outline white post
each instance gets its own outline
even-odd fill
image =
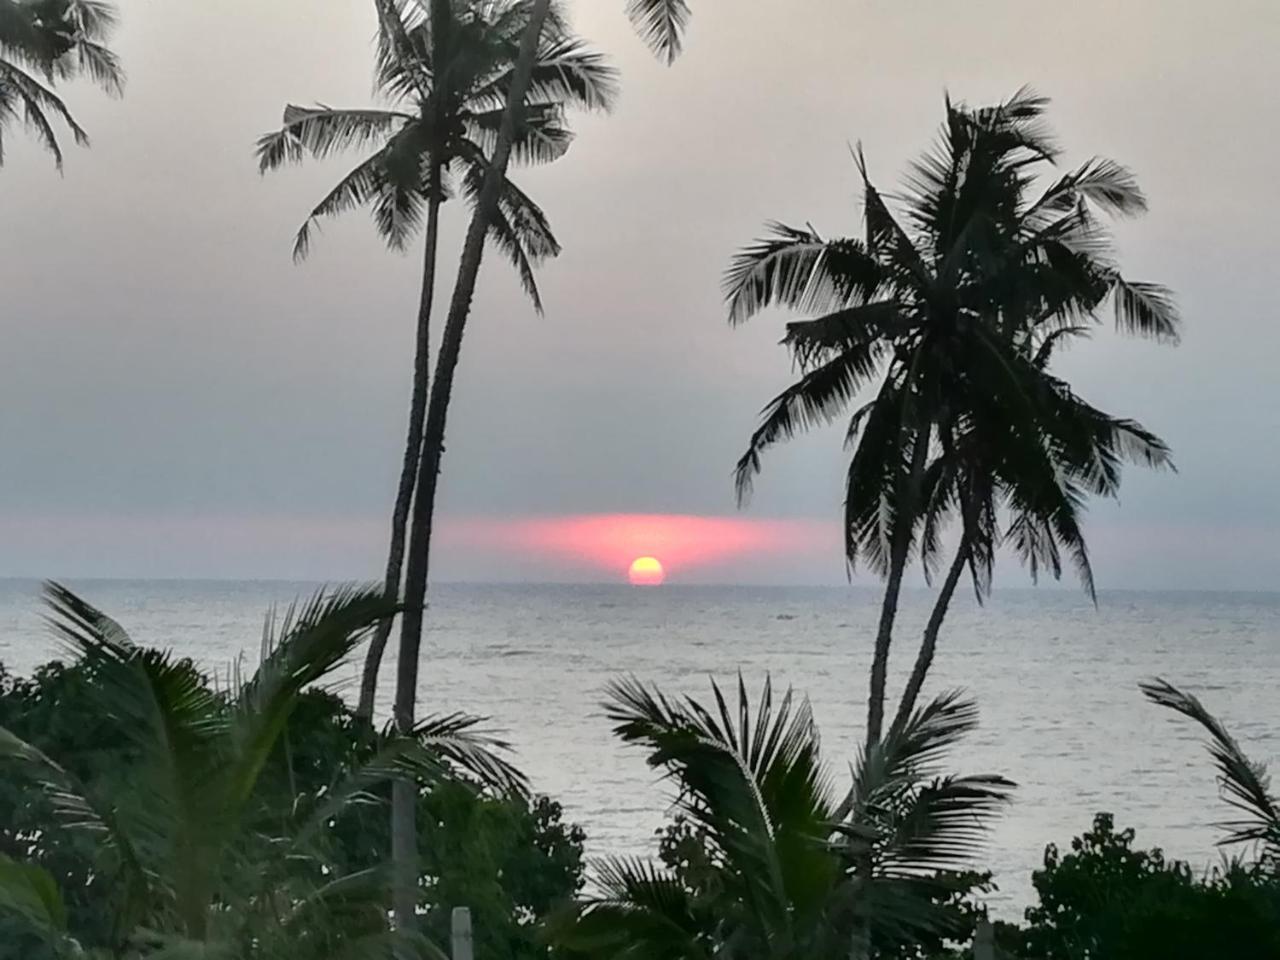
[[[451,913],[451,926],[452,960],[473,960],[473,948],[472,925],[469,907],[454,907]]]
[[[984,919],[977,923],[973,945],[973,954],[974,960],[995,960],[995,948],[993,927],[988,920]]]

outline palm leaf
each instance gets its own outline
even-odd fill
[[[312,107],[290,105],[285,107],[281,129],[259,137],[256,150],[260,173],[274,170],[287,163],[299,163],[307,154],[317,159],[323,159],[341,151],[361,148],[390,136],[404,125],[416,121],[412,115],[396,111],[369,109],[335,109],[322,104]]]
[[[722,285],[728,305],[730,324],[741,323],[768,306],[786,307],[807,312],[830,312],[863,302],[875,294],[883,279],[883,271],[859,241],[850,239],[826,241],[810,227],[798,228],[775,222],[768,225],[769,234],[737,252],[725,274]]]
[[[1227,844],[1253,842],[1260,843],[1266,855],[1273,858],[1280,857],[1280,807],[1270,792],[1270,782],[1264,765],[1251,761],[1219,720],[1207,711],[1199,699],[1158,678],[1140,684],[1140,688],[1148,699],[1195,721],[1209,734],[1208,748],[1219,774],[1219,781],[1227,802],[1243,815],[1243,819],[1226,822],[1220,825],[1229,832],[1220,843]]]
[[[692,14],[686,0],[627,0],[626,12],[641,37],[655,53],[662,57],[670,64],[678,57],[682,49],[683,33]]]
[[[711,946],[701,941],[706,924],[698,903],[677,879],[639,859],[611,858],[597,864],[594,873],[596,892],[590,895],[569,914],[553,920],[551,930],[555,942],[572,951],[605,958],[626,956],[644,960],[710,960]]]
[[[88,136],[74,119],[63,101],[50,89],[13,64],[0,61],[0,90],[12,97],[22,109],[22,116],[28,128],[35,132],[40,143],[54,158],[56,167],[61,171],[63,158],[57,136],[47,114],[53,115],[66,125],[78,145],[85,146],[89,144]],[[14,113],[13,105],[9,105],[5,112]]]
[[[1180,317],[1172,292],[1167,288],[1158,284],[1126,280],[1117,273],[1112,278],[1112,294],[1114,299],[1116,326],[1121,331],[1175,344],[1180,340]]]
[[[231,755],[221,775],[227,785],[224,801],[231,816],[235,816],[253,790],[262,769],[282,733],[287,720],[302,691],[331,674],[363,640],[364,634],[382,619],[395,613],[398,606],[385,598],[380,586],[344,587],[319,592],[307,603],[289,608],[277,626],[270,618],[264,634],[265,658],[252,679],[237,692],[227,732]]]
[[[57,883],[48,871],[34,864],[21,863],[0,852],[0,911],[18,915],[46,938],[57,940],[67,931],[67,910]]]
[[[842,352],[810,371],[772,400],[761,412],[761,422],[750,438],[747,450],[738,461],[735,471],[735,486],[740,504],[749,497],[753,479],[761,470],[761,453],[780,441],[791,438],[799,431],[832,422],[874,375],[886,348],[882,341],[871,339],[856,347]]]

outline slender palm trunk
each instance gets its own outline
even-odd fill
[[[902,728],[911,716],[934,657],[939,632],[969,556],[968,542],[964,539],[958,549],[937,596],[923,635],[921,646],[910,677],[901,700],[891,729],[897,730]]]
[[[881,739],[883,723],[888,658],[892,635],[913,529],[919,490],[923,476],[930,439],[930,429],[927,425],[916,438],[910,470],[900,504],[897,528],[894,532],[887,578],[875,643],[871,673],[866,735],[868,747],[876,745]]]
[[[429,570],[429,553],[438,477],[443,450],[448,405],[465,326],[473,297],[488,229],[495,213],[504,181],[519,117],[524,102],[550,0],[537,0],[522,38],[518,58],[492,158],[484,178],[464,244],[431,389],[411,519],[395,700],[393,715],[397,731],[408,732],[414,725],[423,615]],[[397,928],[405,930],[413,929],[416,881],[415,786],[410,782],[397,780],[392,788],[392,856],[396,871],[396,888],[393,900]]]
[[[440,204],[440,174],[435,172],[432,177],[427,219],[422,278],[417,321],[413,378],[408,430],[400,478],[392,518],[390,544],[384,582],[384,596],[393,601],[399,598],[407,529],[421,451],[427,404],[430,361],[430,316],[432,308],[438,244],[438,227]],[[357,719],[372,721],[379,669],[394,621],[392,616],[380,623],[366,653],[356,714]]]

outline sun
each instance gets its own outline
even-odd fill
[[[628,577],[630,584],[638,586],[654,586],[662,584],[665,578],[665,572],[661,563],[657,558],[650,556],[643,556],[635,559],[631,564],[628,571]]]

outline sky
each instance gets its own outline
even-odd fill
[[[578,140],[559,163],[515,175],[548,213],[565,252],[540,273],[547,316],[535,317],[502,260],[485,262],[450,413],[434,570],[443,580],[622,580],[631,554],[666,552],[672,582],[844,583],[837,526],[844,461],[838,430],[823,431],[772,452],[747,510],[736,508],[730,473],[762,406],[794,373],[778,341],[786,317],[768,313],[735,330],[727,325],[718,282],[729,257],[773,218],[841,234],[860,230],[859,189],[847,145],[862,140],[874,179],[889,186],[937,130],[945,92],[972,103],[993,102],[1029,82],[1046,95],[1069,163],[1102,153],[1132,166],[1150,199],[1150,215],[1117,228],[1125,271],[1175,288],[1186,320],[1180,348],[1119,339],[1109,328],[1065,356],[1061,370],[1097,406],[1142,420],[1173,446],[1178,474],[1127,474],[1120,502],[1094,505],[1087,528],[1102,588],[1280,589],[1279,327],[1271,289],[1280,197],[1274,189],[1280,17],[1272,0],[1083,0],[1068,6],[999,0],[696,0],[685,56],[665,68],[633,36],[620,0],[579,0],[572,8],[576,27],[622,71],[622,96],[612,116],[574,117]],[[355,156],[259,177],[251,149],[288,103],[371,104],[372,0],[123,0],[116,46],[130,75],[123,100],[77,85],[66,96],[94,145],[69,152],[62,177],[30,141],[9,141],[0,182],[0,576],[369,578],[379,575],[405,426],[419,257],[385,251],[364,212],[327,224],[304,265],[290,262],[292,231]],[[446,208],[441,283],[451,284],[463,219]],[[1009,562],[998,582],[1021,587],[1026,576]]]

